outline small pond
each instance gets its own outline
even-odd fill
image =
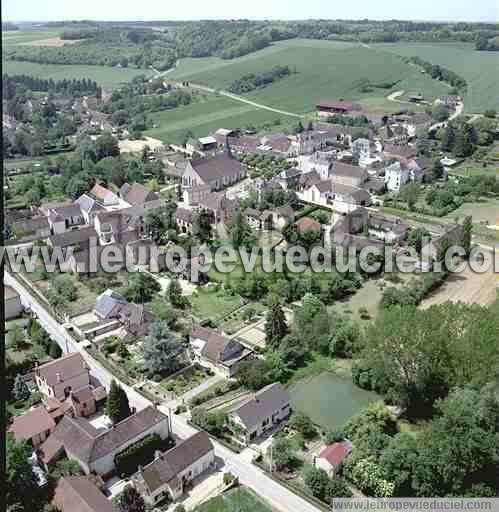
[[[317,376],[297,382],[288,389],[291,396],[291,403],[293,408],[309,416],[313,422],[326,429],[333,429],[341,427],[349,418],[358,412],[366,405],[382,398],[375,393],[363,390],[354,385],[351,379],[339,376],[332,372],[323,372]]]

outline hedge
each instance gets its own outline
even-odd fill
[[[144,466],[154,460],[154,455],[157,450],[161,451],[165,451],[165,443],[172,442],[169,440],[162,440],[158,434],[151,434],[136,443],[135,443],[116,455],[115,458],[115,462],[117,469],[119,475],[129,476],[136,472],[139,465]]]

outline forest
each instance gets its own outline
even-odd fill
[[[245,20],[219,21],[214,20],[170,23],[143,23],[139,26],[121,25],[106,23],[71,24],[49,25],[62,27],[61,39],[78,41],[74,44],[57,47],[13,46],[4,49],[4,59],[55,64],[76,64],[99,65],[145,68],[152,67],[161,71],[171,68],[179,58],[215,56],[224,59],[233,59],[262,49],[277,41],[296,38],[316,39],[371,43],[406,41],[413,42],[470,42],[476,45],[477,50],[495,49],[498,32],[497,25],[482,23],[445,23],[359,20],[355,21],[333,20],[277,21],[253,21]],[[152,30],[153,26],[162,26],[164,30]]]

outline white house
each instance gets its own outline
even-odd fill
[[[181,497],[187,484],[202,474],[215,464],[214,447],[208,435],[204,432],[198,432],[163,454],[159,454],[151,463],[144,467],[139,467],[138,471],[133,477],[134,484],[141,494],[148,505],[153,506],[168,498],[172,500],[176,500]]]
[[[252,398],[236,408],[229,412],[229,418],[231,422],[239,427],[240,432],[239,434],[235,428],[234,433],[242,442],[247,443],[271,429],[289,416],[291,412],[290,403],[290,396],[283,388],[280,383],[273,383],[256,392]]]
[[[385,184],[388,191],[399,192],[410,180],[410,170],[407,168],[402,166],[400,162],[396,162],[388,166],[385,170]]]

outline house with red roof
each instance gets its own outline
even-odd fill
[[[307,217],[303,217],[296,222],[297,230],[299,234],[302,234],[308,231],[321,231],[321,227],[320,223],[319,223],[312,218],[305,216]]]
[[[353,447],[350,441],[345,440],[341,442],[336,442],[325,447],[315,459],[314,462],[315,467],[325,470],[329,476],[333,476],[338,470],[345,459],[351,452]]]

